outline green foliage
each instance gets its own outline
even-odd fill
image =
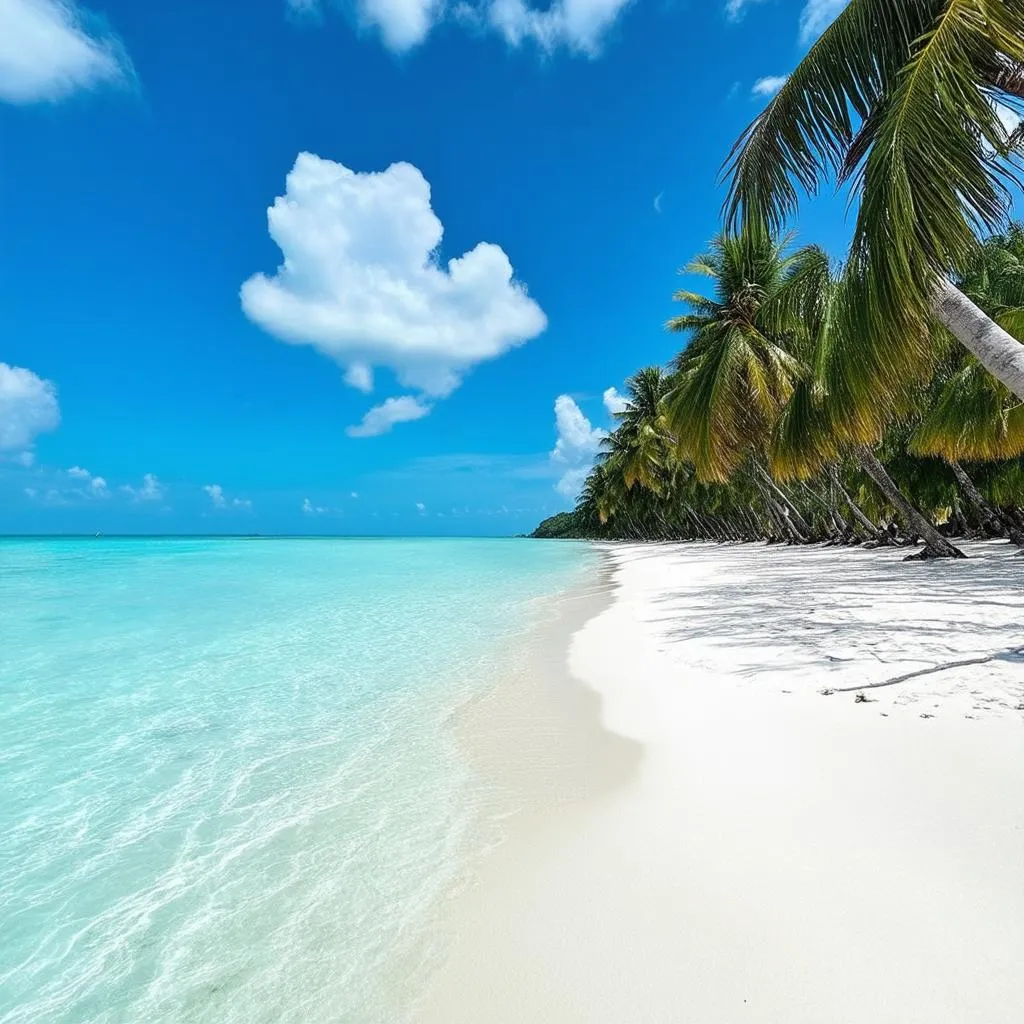
[[[798,207],[800,191],[813,194],[828,180],[848,185],[859,213],[846,269],[845,298],[836,308],[846,369],[832,382],[845,384],[846,432],[865,441],[878,434],[880,425],[873,412],[886,404],[907,405],[909,394],[929,376],[929,309],[938,279],[963,277],[978,254],[978,237],[1005,225],[1010,211],[1010,190],[1020,163],[1020,137],[1009,133],[996,104],[1019,109],[1024,90],[1024,4],[1019,0],[851,0],[735,146],[725,169],[730,182],[725,214],[730,228],[764,224],[779,232]]]

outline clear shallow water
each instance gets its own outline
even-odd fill
[[[580,581],[596,557],[584,546],[517,541],[383,540],[0,540],[0,1022],[394,1022],[415,986],[430,947],[423,928],[430,907],[453,879],[470,819],[464,768],[446,725],[453,708],[494,679],[504,646],[528,627],[538,599]]]

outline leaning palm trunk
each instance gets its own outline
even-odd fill
[[[795,536],[797,542],[806,542],[812,540],[812,530],[795,505],[776,483],[769,473],[755,458],[752,462],[756,472],[755,482],[759,481],[774,496],[776,504],[780,507]]]
[[[947,461],[965,498],[974,509],[986,531],[991,533],[1006,534],[1014,544],[1024,545],[1024,536],[1009,517],[1004,517],[987,501],[959,462],[954,459]]]
[[[854,518],[858,523],[872,539],[878,540],[882,539],[882,532],[879,528],[863,511],[847,491],[843,485],[834,466],[830,465],[827,470],[832,483],[842,495]]]
[[[932,306],[935,316],[950,333],[985,366],[987,370],[1019,398],[1024,399],[1024,345],[992,320],[964,294],[947,280],[942,279],[937,287]]]
[[[916,508],[912,505],[889,475],[872,450],[865,445],[857,450],[860,465],[881,491],[900,516],[909,530],[919,535],[925,543],[925,551],[933,557],[965,558],[964,554],[937,531],[935,526]]]

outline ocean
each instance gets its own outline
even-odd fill
[[[464,864],[474,822],[469,770],[452,734],[451,715],[463,702],[493,686],[545,605],[542,599],[583,581],[598,557],[585,545],[507,540],[24,539],[0,541],[0,1020],[1,1024],[338,1022],[395,1024],[435,958],[430,917]]]

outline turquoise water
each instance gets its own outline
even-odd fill
[[[582,580],[595,556],[584,546],[517,541],[381,540],[0,540],[0,1022],[395,1022],[430,958],[428,916],[458,868],[471,818],[466,771],[448,726],[454,707],[492,682],[503,655],[537,615],[538,599]]]

